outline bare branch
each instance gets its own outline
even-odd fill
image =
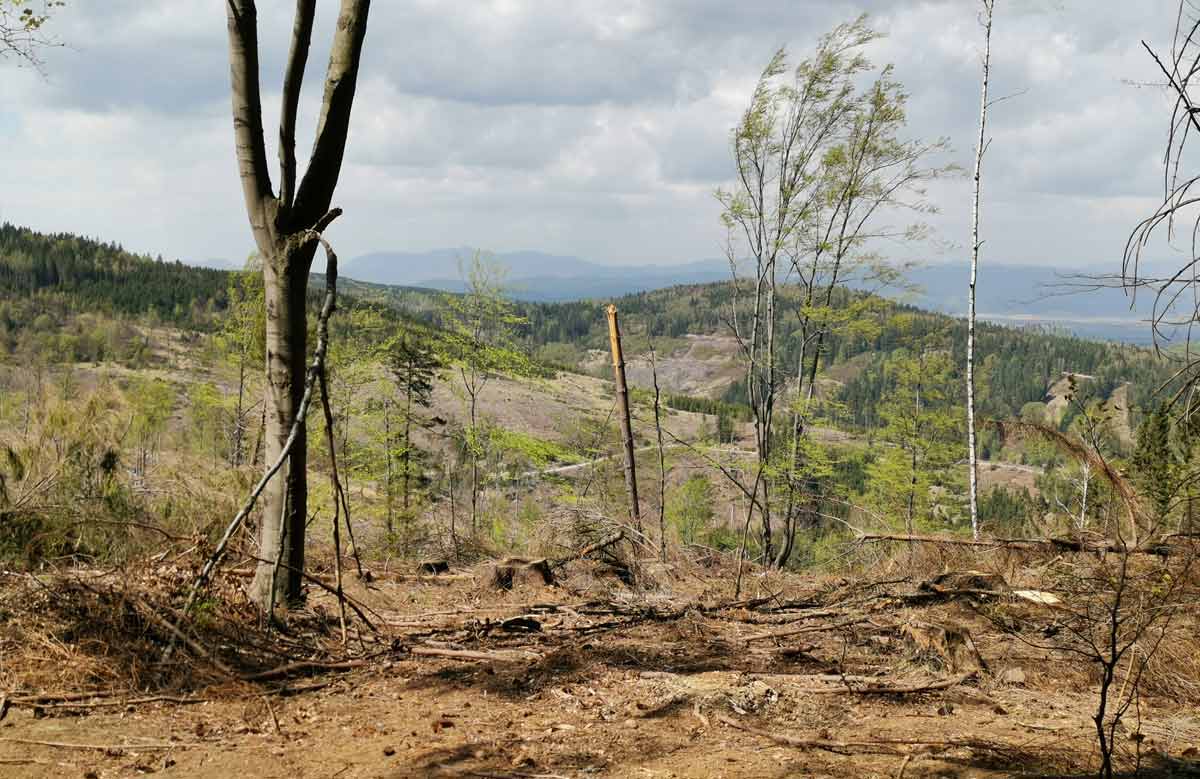
[[[360,55],[366,31],[371,0],[342,0],[325,82],[325,91],[311,158],[296,197],[294,219],[301,224],[310,224],[329,207],[342,165],[359,70]]]
[[[291,44],[283,84],[282,104],[280,125],[279,150],[281,181],[279,199],[283,208],[288,209],[292,206],[295,193],[297,166],[295,151],[296,140],[295,135],[299,100],[312,37],[316,0],[297,0]]]
[[[230,53],[232,97],[237,159],[248,214],[256,242],[265,255],[274,242],[274,199],[268,166],[263,131],[257,27],[257,11],[254,0],[227,0],[227,22]]]

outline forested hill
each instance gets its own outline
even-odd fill
[[[1147,348],[1078,338],[1063,332],[1036,327],[1019,328],[983,323],[978,324],[978,348],[985,385],[981,413],[1000,418],[1018,415],[1024,403],[1043,401],[1049,387],[1068,373],[1087,374],[1089,392],[1107,398],[1117,387],[1129,383],[1129,405],[1145,407],[1152,403],[1156,389],[1171,376],[1171,367]],[[873,426],[875,403],[888,389],[883,364],[897,350],[930,349],[950,350],[955,365],[964,365],[966,332],[964,320],[873,297],[870,305],[862,305],[866,293],[838,289],[833,300],[834,309],[857,305],[862,314],[853,326],[834,327],[829,334],[823,359],[826,368],[849,364],[854,370],[836,371],[842,386],[838,395],[852,411],[858,425]],[[621,313],[625,331],[634,339],[652,338],[661,353],[686,334],[727,335],[734,288],[730,282],[699,285],[687,285],[629,295],[614,301]],[[603,301],[526,305],[530,340],[558,363],[582,360],[579,350],[608,348]],[[778,336],[782,365],[795,365],[798,358],[798,289],[785,287]],[[742,385],[734,382],[726,393],[727,401],[744,397]]]
[[[86,317],[159,322],[188,330],[209,330],[218,324],[227,304],[230,272],[190,266],[127,252],[117,245],[66,234],[47,235],[5,223],[0,228],[0,348],[7,352],[53,353],[47,359],[96,359],[104,355],[102,327]],[[1092,376],[1090,391],[1107,397],[1116,387],[1130,383],[1129,405],[1148,407],[1155,389],[1170,376],[1170,368],[1145,348],[1082,339],[1038,328],[1015,328],[982,323],[979,327],[979,351],[986,383],[981,412],[1001,418],[1018,414],[1025,403],[1043,400],[1048,388],[1067,371]],[[874,298],[854,327],[833,328],[826,343],[825,362],[857,424],[873,426],[875,403],[887,391],[886,358],[899,350],[915,348],[950,350],[956,365],[964,364],[965,330],[961,320]],[[617,299],[632,356],[644,351],[650,338],[662,355],[681,344],[685,335],[726,335],[734,286],[726,281],[636,293]],[[546,362],[582,370],[590,350],[607,348],[605,300],[558,303],[518,303],[527,322],[522,337],[529,351]],[[368,284],[345,279],[343,302],[383,303],[403,316],[437,326],[448,292]],[[779,337],[782,364],[794,364],[798,354],[797,317],[791,312],[781,318]],[[840,289],[834,299],[835,308],[862,303],[864,294]],[[782,292],[784,312],[798,311],[797,290],[786,287]],[[725,391],[725,400],[740,402],[745,392],[735,381]],[[324,280],[318,274],[313,280],[314,296]]]
[[[37,297],[48,303],[78,312],[101,312],[110,314],[143,315],[152,312],[161,319],[185,326],[199,325],[203,312],[224,308],[228,272],[195,267],[127,252],[118,245],[67,234],[46,234],[5,223],[0,226],[0,293],[8,301]]]

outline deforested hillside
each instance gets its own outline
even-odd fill
[[[94,3],[0,0],[4,194],[0,230],[0,775],[22,779],[227,776],[542,779],[1169,777],[1200,775],[1200,379],[1195,131],[1200,131],[1200,11],[1191,0],[1054,10],[990,1],[906,3],[427,3]],[[174,256],[249,259],[206,270],[40,225],[106,234]],[[1026,305],[1015,299],[1041,283],[1081,297]],[[1066,322],[1080,331],[1007,325],[1021,321]],[[1119,332],[1125,344],[1077,336]]]

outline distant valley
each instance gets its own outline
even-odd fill
[[[1082,276],[1081,272],[1045,264],[1004,265],[984,263],[979,273],[978,308],[982,319],[1014,326],[1036,325],[1063,329],[1081,337],[1147,345],[1152,337],[1146,321],[1151,301],[1141,294],[1133,311],[1124,290],[1103,287]],[[679,285],[701,284],[727,280],[731,272],[725,259],[707,259],[677,265],[647,264],[632,266],[602,265],[573,256],[531,251],[496,253],[492,259],[506,270],[506,283],[513,298],[528,302],[565,302],[588,299],[605,299]],[[459,274],[459,263],[472,255],[470,248],[450,248],[421,252],[377,252],[346,261],[341,275],[364,282],[458,292],[465,288]],[[881,295],[925,309],[957,316],[966,315],[965,291],[968,269],[964,261],[919,266],[906,275],[914,290],[878,289]]]

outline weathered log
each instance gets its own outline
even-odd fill
[[[993,539],[974,539],[954,536],[934,535],[912,535],[869,533],[858,533],[855,540],[859,542],[898,542],[1031,550],[1042,549],[1054,552],[1087,552],[1096,554],[1121,553],[1122,547],[1116,542],[1105,539],[1070,538],[1066,537],[1020,539],[997,538]],[[1127,547],[1129,553],[1139,555],[1168,556],[1175,553],[1184,545],[1165,541]]]
[[[538,653],[526,650],[501,650],[485,651],[465,650],[434,647],[417,646],[410,649],[410,653],[414,655],[468,660],[499,661],[541,660],[543,656]]]
[[[753,634],[742,639],[747,643],[763,640],[773,639],[834,630],[858,624],[864,623],[869,621],[866,616],[849,618],[836,622],[809,625],[782,630]]]

